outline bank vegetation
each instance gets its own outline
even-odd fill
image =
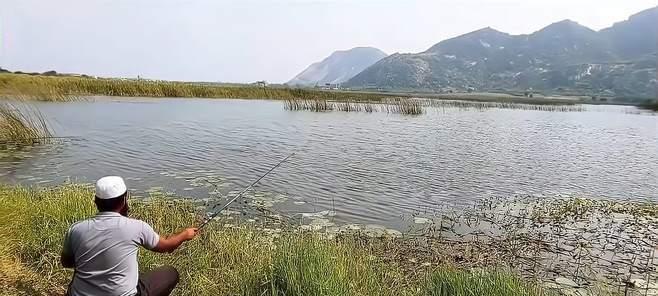
[[[165,264],[173,265],[180,271],[181,281],[174,295],[413,295],[424,296],[465,295],[518,296],[550,295],[529,281],[523,280],[509,272],[493,269],[461,269],[448,264],[424,267],[409,268],[410,262],[392,258],[387,259],[380,257],[382,245],[396,243],[385,239],[367,239],[354,236],[327,239],[315,234],[286,229],[274,233],[263,226],[223,227],[222,221],[215,221],[202,231],[200,236],[172,254],[163,255],[144,251],[140,252],[140,268],[146,270]],[[63,295],[72,272],[64,269],[58,264],[63,236],[70,224],[94,215],[95,209],[92,200],[93,188],[83,185],[66,185],[48,188],[29,188],[17,186],[0,185],[0,267],[0,288],[3,295]],[[193,203],[155,197],[147,200],[132,201],[132,216],[150,222],[159,233],[170,233],[201,221]]]
[[[146,97],[197,98],[273,99],[277,100],[296,99],[351,100],[378,101],[389,95],[380,94],[304,89],[281,87],[265,87],[254,85],[233,85],[214,83],[186,82],[146,80],[97,78],[83,77],[12,74],[0,74],[0,96],[17,99],[49,101],[69,101],[91,96]]]

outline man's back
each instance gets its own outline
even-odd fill
[[[93,295],[108,295],[115,296],[136,295],[139,275],[138,271],[137,256],[140,245],[150,250],[155,248],[160,236],[146,223],[138,220],[127,218],[116,212],[100,212],[95,217],[76,223],[69,229],[64,246],[64,252],[71,255],[75,263],[75,274],[69,290],[70,296]]]

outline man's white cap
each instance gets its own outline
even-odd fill
[[[107,176],[100,179],[96,182],[96,190],[95,194],[96,198],[101,199],[109,199],[116,198],[121,196],[127,192],[127,187],[124,182],[123,178],[116,176]]]

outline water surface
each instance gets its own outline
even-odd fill
[[[491,109],[483,111],[446,108],[430,109],[422,116],[374,113],[285,111],[280,101],[197,99],[106,99],[91,102],[43,103],[37,104],[57,135],[75,137],[21,151],[0,153],[0,182],[48,185],[65,181],[92,182],[103,175],[120,175],[127,178],[129,186],[144,192],[155,186],[179,195],[193,197],[224,196],[249,184],[272,166],[292,152],[297,154],[258,185],[256,197],[283,214],[335,210],[334,220],[339,223],[376,224],[399,228],[414,222],[413,215],[425,215],[441,208],[466,206],[489,196],[574,194],[595,198],[655,200],[658,180],[657,167],[658,161],[657,116],[636,113],[632,107],[591,106],[587,112],[557,112]]]

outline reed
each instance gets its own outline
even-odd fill
[[[320,112],[332,111],[336,108],[335,104],[324,99],[314,99],[310,100],[302,99],[288,99],[284,101],[284,110],[296,111],[307,110],[307,111]]]
[[[295,229],[287,229],[277,238],[263,226],[223,227],[220,220],[208,225],[197,239],[191,241],[172,254],[161,255],[150,252],[140,252],[140,269],[146,270],[165,264],[176,266],[182,278],[174,294],[202,296],[207,295],[288,295],[292,296],[315,295],[406,295],[413,296],[436,295],[475,295],[471,294],[440,294],[444,291],[463,291],[466,286],[491,296],[520,295],[531,287],[530,282],[526,285],[513,276],[496,273],[492,276],[483,271],[474,276],[471,271],[438,269],[434,275],[432,269],[415,268],[412,272],[405,272],[400,266],[410,261],[386,261],[375,251],[380,241],[363,239],[358,237],[327,240],[314,233],[301,233]],[[93,186],[70,184],[48,188],[30,188],[0,184],[0,289],[8,295],[62,295],[72,274],[59,266],[59,255],[65,231],[72,223],[94,215]],[[200,217],[191,202],[153,196],[147,200],[131,200],[131,215],[148,222],[160,233],[169,233],[199,222]]]
[[[367,103],[363,103],[363,111],[368,112],[366,113],[371,113],[375,111],[375,109],[372,103],[368,102]]]
[[[284,110],[299,111],[304,110],[318,112],[336,110],[346,112],[383,112],[410,115],[419,115],[424,113],[423,100],[417,99],[409,99],[399,98],[386,100],[379,102],[373,102],[369,101],[365,102],[351,101],[330,101],[319,99],[303,100],[295,99],[289,99],[284,102]]]
[[[231,85],[211,83],[201,83],[166,81],[117,79],[51,76],[47,76],[16,74],[0,74],[0,96],[27,100],[60,101],[75,100],[82,97],[91,96],[153,97],[225,98],[258,99],[274,99],[278,100],[295,99],[344,100],[360,101],[365,100],[379,101],[387,94],[377,94],[350,92],[324,91],[305,89],[297,89],[282,87],[262,87],[247,85]]]
[[[361,104],[357,103],[357,102],[346,101],[344,102],[336,102],[335,104],[336,108],[338,111],[351,112],[355,112],[362,111],[363,108]]]
[[[390,113],[394,113],[410,115],[420,115],[424,113],[424,100],[416,99],[395,99],[393,100],[387,100],[385,103],[386,112]]]
[[[22,145],[27,144],[33,144],[47,138],[51,137],[52,135],[42,114],[36,109],[30,110],[27,106],[21,110],[10,104],[0,102],[0,144],[5,144],[9,143]]]
[[[502,109],[523,110],[538,111],[561,112],[581,112],[586,110],[583,105],[569,104],[533,104],[509,102],[498,102],[476,101],[445,100],[444,100],[429,100],[428,105],[435,108],[457,108],[463,110],[473,110],[484,111],[490,109]]]

